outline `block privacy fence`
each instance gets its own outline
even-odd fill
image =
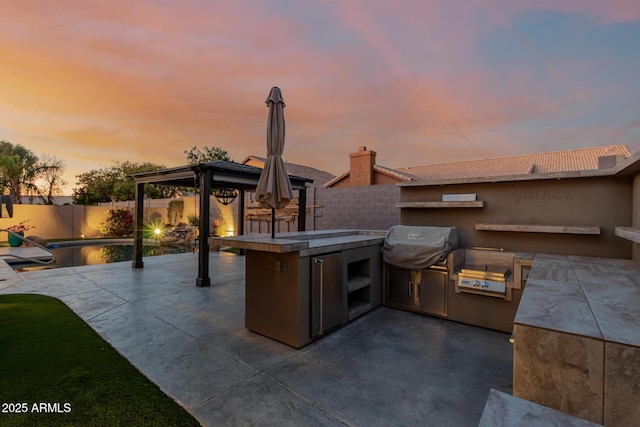
[[[395,206],[400,200],[400,188],[394,185],[378,185],[341,188],[308,188],[307,193],[307,230],[317,230],[343,228],[350,229],[366,229],[385,230],[400,223],[400,210]],[[93,206],[27,205],[14,205],[14,218],[0,218],[0,228],[5,228],[26,220],[35,227],[26,234],[50,239],[100,238],[101,234],[98,225],[105,220],[106,212],[111,209],[134,209],[134,201],[126,201]],[[212,221],[220,217],[223,223],[222,227],[225,234],[237,233],[237,201],[228,206],[223,206],[212,200]],[[169,224],[167,208],[172,199],[145,200],[145,223],[157,217]],[[171,221],[188,223],[189,215],[197,214],[197,198],[186,196],[180,218],[173,218]],[[245,221],[246,234],[267,233],[269,229],[268,224],[259,226],[256,222]],[[297,221],[287,224],[279,223],[279,232],[287,232],[287,227],[292,231],[297,230]],[[6,240],[6,233],[0,233],[0,240]]]

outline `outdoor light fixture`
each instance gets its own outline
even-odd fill
[[[164,237],[165,233],[165,226],[160,219],[155,219],[150,223],[145,226],[145,238],[154,239],[159,241]]]
[[[218,202],[224,205],[228,205],[233,202],[238,195],[237,190],[226,187],[222,187],[222,188],[214,190],[214,196]]]

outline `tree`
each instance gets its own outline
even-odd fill
[[[196,164],[204,162],[219,160],[232,161],[227,151],[221,148],[217,147],[211,147],[204,146],[202,150],[195,146],[194,146],[189,149],[184,151],[189,164]]]
[[[68,183],[63,177],[65,165],[64,160],[52,155],[42,155],[39,161],[37,178],[36,182],[35,191],[44,204],[53,205],[54,201],[54,197],[62,194],[62,187]]]
[[[101,202],[113,201],[113,193],[112,189],[115,184],[112,175],[108,169],[103,168],[89,171],[76,176],[78,180],[75,185],[80,186],[73,189],[73,203],[81,205],[94,205]]]
[[[29,192],[35,191],[36,187],[34,182],[38,175],[39,171],[38,157],[30,150],[19,144],[15,145],[3,139],[0,143],[0,185],[4,194],[5,190],[13,197],[13,202],[17,204],[22,202],[23,191]]]
[[[159,165],[147,162],[140,164],[133,162],[115,162],[114,170],[117,170],[117,179],[114,186],[114,191],[116,200],[131,200],[135,199],[135,182],[129,175],[137,173],[156,171],[167,167],[163,165]],[[165,185],[147,184],[145,187],[145,195],[150,198],[154,199],[159,198],[170,198],[175,196],[180,192],[179,188]]]
[[[135,184],[133,178],[128,175],[137,173],[153,171],[166,168],[165,166],[151,163],[140,164],[133,162],[116,162],[113,166],[89,171],[76,176],[78,180],[76,183],[77,187],[73,189],[73,203],[81,205],[93,205],[100,203],[129,200],[133,200],[135,196]],[[145,195],[150,198],[168,198],[176,196],[179,191],[177,187],[148,184],[145,187]]]

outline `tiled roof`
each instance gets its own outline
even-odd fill
[[[523,155],[489,159],[401,168],[395,170],[409,174],[422,181],[429,180],[440,180],[465,178],[494,177],[506,175],[522,175],[544,173],[597,170],[599,157],[606,156],[620,156],[629,157],[631,153],[628,147],[624,145],[607,146]]]
[[[398,170],[375,164],[373,166],[374,171],[390,176],[394,177],[400,181],[410,181],[415,180],[415,177],[411,175]],[[342,180],[351,174],[349,170],[341,175],[336,177],[329,181],[322,186],[326,188],[332,187],[336,183]]]
[[[349,170],[341,175],[335,177],[331,180],[324,183],[322,187],[327,188],[331,187],[332,186],[336,183],[342,180],[351,174],[350,173]]]
[[[377,164],[373,166],[375,172],[376,171],[394,177],[400,180],[407,181],[413,180],[415,179],[413,175],[404,172],[398,169],[393,169],[383,166]]]
[[[315,181],[311,184],[314,187],[322,187],[323,184],[334,179],[334,175],[318,169],[293,163],[285,162],[288,174],[296,176],[312,179]],[[252,155],[245,158],[241,163],[243,164],[247,163],[251,158],[263,164],[264,165],[266,158]]]

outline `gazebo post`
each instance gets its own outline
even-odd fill
[[[306,187],[303,188],[299,189],[298,202],[299,205],[298,210],[298,231],[306,231]]]
[[[245,192],[244,188],[239,188],[238,203],[238,235],[245,235],[244,225],[245,197]]]
[[[144,183],[136,183],[135,188],[135,220],[134,237],[134,258],[132,264],[132,268],[143,268],[143,263],[142,259],[143,249],[144,213]]]
[[[201,287],[210,286],[209,267],[209,249],[208,238],[210,230],[209,228],[210,210],[210,195],[211,189],[212,173],[209,168],[204,167],[196,169],[199,177],[200,198],[199,221],[199,249],[198,276],[196,280],[196,286]]]
[[[238,198],[238,224],[237,235],[244,235],[245,233],[244,215],[245,209],[245,189],[240,187]],[[237,252],[238,255],[244,255],[245,253],[244,249],[239,248]]]

